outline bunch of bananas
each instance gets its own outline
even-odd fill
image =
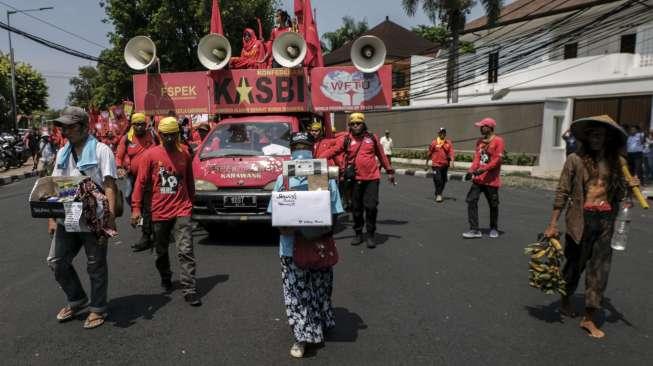
[[[542,291],[547,294],[559,293],[561,295],[566,296],[565,288],[566,284],[565,280],[562,278],[560,269],[562,261],[564,257],[563,249],[559,241],[553,238],[544,238],[538,242],[528,245],[523,252],[530,257],[529,266],[529,285]]]

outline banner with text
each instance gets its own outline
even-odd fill
[[[324,112],[347,111],[380,110],[390,110],[392,105],[392,92],[391,65],[385,65],[374,73],[364,73],[359,71],[353,66],[342,66],[318,68],[312,68],[311,75],[312,102],[314,110]]]
[[[310,104],[310,96],[307,89],[307,79],[305,69],[244,69],[240,70],[223,70],[211,73],[214,83],[212,112],[217,113],[279,113],[308,111]]]
[[[211,79],[207,75],[206,71],[169,73],[155,74],[139,74],[133,76],[135,112],[141,112],[150,115],[167,115],[171,110],[178,114],[186,114],[209,113],[209,107],[212,85]]]

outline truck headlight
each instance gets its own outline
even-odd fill
[[[195,190],[198,191],[217,191],[218,187],[214,184],[205,180],[197,179],[195,181]]]

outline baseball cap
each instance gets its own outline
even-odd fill
[[[443,127],[442,126],[439,130],[440,133],[445,133],[447,132],[445,128]]]
[[[311,147],[314,143],[314,139],[313,136],[305,132],[297,132],[292,135],[291,138],[290,142],[290,146],[294,146],[298,144],[310,145]]]
[[[494,119],[490,118],[485,118],[480,121],[475,123],[475,126],[478,127],[485,127],[483,126],[494,128],[496,127],[496,122]]]
[[[73,106],[66,106],[63,110],[58,118],[54,119],[53,122],[58,125],[72,125],[77,123],[81,123],[88,124],[89,118],[88,114],[82,108]]]

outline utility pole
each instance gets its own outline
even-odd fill
[[[11,125],[16,131],[18,126],[17,115],[17,104],[16,91],[15,70],[14,53],[13,49],[12,44],[11,30],[8,30],[9,46],[10,51],[11,81],[12,97],[11,101],[12,105],[11,112],[11,116],[12,120]],[[7,10],[6,14],[8,27],[11,27],[10,22],[10,16],[17,13],[21,13],[39,11],[55,9],[52,7],[42,7],[36,9],[14,10]]]

